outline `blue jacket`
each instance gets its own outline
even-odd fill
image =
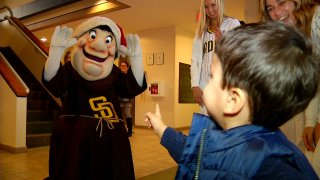
[[[179,166],[176,179],[255,179],[317,179],[316,175],[306,158],[293,144],[288,141],[281,131],[272,131],[260,126],[250,125],[245,125],[224,131],[217,125],[214,122],[210,117],[198,114],[194,114],[193,120],[189,135],[184,143],[184,149],[176,149],[173,147],[166,147],[167,144],[162,140],[163,145],[168,149],[171,155],[176,155],[175,159],[178,160]],[[165,131],[163,138],[168,138],[168,134],[174,135],[171,128]],[[182,139],[181,134],[176,134]],[[176,137],[170,139],[180,139]]]

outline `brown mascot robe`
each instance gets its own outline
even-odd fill
[[[48,82],[43,79],[43,84],[51,91],[53,95],[60,98],[62,102],[61,116],[55,123],[51,139],[49,161],[49,175],[48,179],[112,179],[135,179],[130,143],[127,134],[123,121],[118,119],[121,117],[121,111],[119,103],[119,97],[124,98],[131,98],[143,92],[147,87],[145,77],[142,88],[138,85],[130,68],[126,75],[121,72],[118,67],[114,66],[109,76],[104,79],[95,81],[88,81],[82,78],[73,68],[69,61],[65,66],[60,65],[59,71],[55,77]]]

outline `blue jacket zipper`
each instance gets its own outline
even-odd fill
[[[198,151],[197,162],[196,171],[195,173],[194,180],[198,180],[199,176],[199,173],[202,159],[203,151],[204,141],[207,130],[208,129],[203,129],[200,140],[199,153]]]

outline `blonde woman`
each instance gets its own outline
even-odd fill
[[[203,105],[203,89],[208,82],[210,78],[210,66],[211,64],[216,42],[220,39],[223,34],[224,33],[238,26],[240,26],[240,22],[236,19],[224,15],[224,0],[201,0],[200,11],[200,15],[196,32],[193,45],[191,65],[191,85],[193,93],[194,100],[200,105],[201,109],[201,113],[206,114],[206,111]]]
[[[320,53],[320,6],[312,2],[316,1],[308,0],[260,0],[260,5],[262,16],[262,20],[267,21],[281,21],[285,23],[296,27],[308,37],[312,39],[314,47],[317,53]],[[296,138],[292,140],[298,147],[302,149],[301,145],[305,144],[304,145],[307,151],[306,154],[311,162],[318,176],[320,176],[320,147],[319,143],[320,131],[320,112],[319,108],[320,100],[320,88],[318,88],[318,92],[307,108],[304,112],[299,114],[294,118]],[[309,153],[314,151],[313,155]]]

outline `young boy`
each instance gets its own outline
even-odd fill
[[[161,143],[169,152],[179,165],[176,179],[292,179],[318,179],[304,155],[291,143],[287,139],[278,128],[296,114],[304,110],[317,91],[318,73],[319,67],[316,59],[313,55],[312,45],[303,35],[296,30],[281,23],[267,23],[265,24],[250,24],[242,26],[230,31],[224,35],[218,44],[211,68],[211,80],[204,90],[204,102],[210,117],[195,113],[188,137],[166,126],[162,121],[159,107],[157,104],[155,113],[146,112],[146,121],[153,127],[155,132],[161,139]]]

